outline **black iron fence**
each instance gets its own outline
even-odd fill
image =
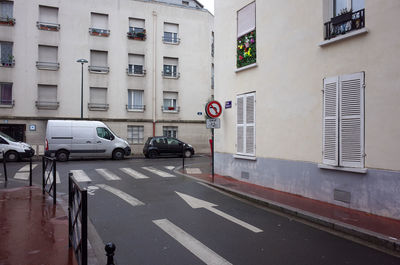
[[[327,40],[354,30],[357,30],[365,27],[365,8],[357,11],[344,13],[333,18],[328,22],[324,24],[325,28],[325,40]]]
[[[42,161],[42,190],[43,194],[48,193],[53,199],[53,203],[56,204],[56,159],[51,157],[43,156]]]
[[[2,153],[3,165],[3,170],[5,178],[6,183],[8,181],[7,176],[7,171],[6,160],[5,153],[4,151],[0,152]]]
[[[87,216],[87,190],[80,187],[74,178],[72,173],[69,173],[69,205],[68,209],[69,221],[69,246],[73,248],[75,255],[79,265],[87,265]]]

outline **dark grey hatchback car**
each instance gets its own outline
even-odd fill
[[[169,137],[159,136],[157,137],[149,137],[146,142],[143,149],[143,154],[148,158],[155,158],[162,155],[175,155],[182,156],[182,154],[187,158],[188,158],[194,155],[194,150],[192,146],[181,141],[175,138]]]

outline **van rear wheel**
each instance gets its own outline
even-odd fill
[[[8,151],[5,155],[7,163],[8,162],[15,162],[19,160],[19,156],[17,152],[13,151]]]
[[[112,156],[113,159],[116,160],[120,160],[124,159],[124,154],[123,150],[119,149],[115,150],[114,149]]]
[[[63,151],[58,151],[56,154],[56,159],[61,162],[65,162],[68,161],[69,157],[69,153],[67,151],[61,150]]]

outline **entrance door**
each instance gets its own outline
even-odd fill
[[[24,124],[0,124],[0,131],[8,135],[14,139],[18,141],[25,142],[25,135],[26,125]]]

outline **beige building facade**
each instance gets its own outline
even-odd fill
[[[205,104],[212,97],[212,55],[213,15],[195,0],[185,1],[93,0],[86,1],[71,0],[36,0],[32,1],[1,1],[0,37],[1,53],[0,81],[1,85],[0,130],[35,146],[43,145],[47,119],[81,119],[81,82],[83,78],[83,119],[103,121],[118,135],[130,143],[134,153],[141,153],[143,144],[150,135],[170,135],[192,144],[197,152],[209,152],[209,132],[205,127],[204,118],[197,112],[203,112]],[[78,59],[85,59],[82,64]]]
[[[400,123],[396,121],[400,114],[400,77],[397,72],[400,67],[399,54],[400,37],[394,19],[400,11],[400,2],[395,0],[376,1],[368,0],[319,0],[307,1],[307,7],[302,1],[215,0],[215,26],[216,46],[215,69],[215,99],[227,104],[232,103],[232,108],[225,108],[221,120],[221,129],[216,130],[216,173],[231,176],[240,180],[330,203],[400,220],[400,210],[398,206],[400,186]]]

